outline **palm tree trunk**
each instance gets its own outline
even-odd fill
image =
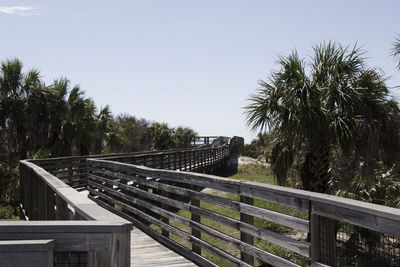
[[[322,193],[326,193],[329,189],[331,178],[331,174],[330,170],[332,159],[332,146],[326,143],[324,143],[307,153],[302,167],[300,176],[303,184],[304,189],[315,192]],[[336,236],[335,225],[336,221],[327,217],[317,216],[316,220],[318,220],[318,243],[320,244],[319,255],[316,256],[319,262],[331,266],[336,266]]]
[[[301,169],[300,176],[304,189],[310,191],[322,193],[326,193],[329,188],[329,184],[331,180],[331,174],[330,170],[332,158],[332,145],[324,143],[307,153],[303,164]]]

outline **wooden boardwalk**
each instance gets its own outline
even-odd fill
[[[131,232],[131,266],[134,267],[154,266],[161,267],[165,266],[168,267],[192,267],[197,265],[193,263],[158,243],[158,242],[154,240],[138,229],[134,228]]]

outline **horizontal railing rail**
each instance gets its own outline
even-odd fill
[[[88,159],[88,182],[89,198],[102,206],[131,221],[140,229],[173,250],[202,266],[217,266],[221,261],[234,266],[250,266],[255,264],[255,260],[277,266],[294,266],[305,265],[322,266],[321,264],[336,265],[335,248],[331,250],[332,255],[322,255],[335,240],[335,236],[339,230],[329,226],[327,222],[334,220],[374,231],[381,234],[389,234],[393,239],[400,237],[400,210],[333,196],[254,182],[228,179],[210,175],[154,169],[129,164],[98,159]],[[206,255],[213,255],[219,259],[212,261]],[[277,228],[285,231],[273,231]],[[297,235],[287,235],[293,232]]]

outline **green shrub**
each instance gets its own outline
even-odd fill
[[[5,206],[10,205],[15,206],[18,204],[20,197],[19,198],[20,193],[19,186],[19,176],[17,170],[8,166],[4,165],[0,163],[0,204],[1,206]]]
[[[13,207],[8,205],[9,206],[0,206],[0,219],[11,219],[14,213],[14,209]]]

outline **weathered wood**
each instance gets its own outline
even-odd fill
[[[275,190],[271,190],[267,187],[265,187],[261,184],[257,183],[248,184],[247,182],[243,182],[241,188],[241,194],[244,196],[256,198],[262,200],[269,202],[304,210],[309,210],[309,200],[293,196],[290,194],[285,192],[283,193],[278,192]]]
[[[319,223],[319,216],[315,214],[311,214],[310,227],[311,225],[310,232],[311,237],[310,256],[312,261],[317,262],[319,261],[320,238]]]
[[[400,214],[398,210],[311,192],[252,182],[226,179],[210,175],[190,173],[184,171],[203,171],[217,173],[225,166],[225,160],[231,153],[229,145],[217,146],[215,148],[176,150],[157,152],[151,152],[68,158],[58,160],[37,161],[41,166],[66,179],[70,185],[83,187],[89,185],[89,198],[104,207],[132,221],[167,246],[171,247],[190,258],[205,265],[210,265],[201,255],[201,250],[206,250],[232,265],[241,265],[252,264],[252,258],[256,257],[269,264],[281,266],[297,266],[289,262],[256,247],[251,243],[254,237],[262,239],[306,257],[311,256],[312,265],[323,263],[318,256],[318,234],[315,229],[318,216],[326,220],[334,219],[400,237]],[[81,216],[86,219],[95,218],[107,219],[107,215],[101,215],[101,211],[92,204],[85,202],[55,177],[31,162],[24,162],[21,172],[25,177],[21,183],[24,207],[31,218],[47,218],[51,212],[51,205],[47,196],[56,195],[58,200],[57,210],[62,214],[63,208],[69,215],[70,209],[74,210],[74,218]],[[253,216],[304,232],[310,232],[312,245],[253,225]],[[310,221],[253,206],[253,198],[297,209],[309,211],[311,216]],[[242,261],[201,239],[204,233],[241,250]],[[201,223],[201,217],[207,218],[240,231],[241,241]],[[200,201],[204,201],[240,212],[241,221],[200,207]],[[199,191],[204,187],[240,195],[241,202]],[[167,238],[167,232],[183,238],[191,243],[192,251]],[[191,232],[173,227],[169,220],[191,227]],[[183,217],[176,213],[178,209],[189,211],[192,218]],[[165,236],[150,228],[149,224],[159,225]],[[142,167],[114,161],[121,161],[136,164],[142,164],[153,168]],[[38,195],[24,194],[33,189]],[[109,252],[103,252],[101,257],[109,258]],[[180,171],[170,171],[165,169],[176,169]]]
[[[169,205],[177,207],[181,209],[190,211],[195,214],[200,216],[204,216],[216,221],[221,222],[235,229],[240,229],[243,233],[252,236],[247,238],[257,237],[277,245],[286,248],[299,254],[308,257],[309,253],[309,245],[303,242],[260,228],[247,223],[244,223],[223,215],[201,208],[185,203],[176,200],[168,199],[162,196],[154,195],[150,193],[139,190],[140,189],[133,188],[137,193],[150,199],[159,200]],[[122,198],[135,204],[146,208],[162,216],[170,218],[171,217],[175,219],[180,217],[180,216],[157,207],[146,201],[125,196],[119,192],[111,190],[104,186],[92,183],[92,185],[109,192],[114,195]],[[121,205],[120,202],[113,201],[113,198],[106,196],[99,192],[93,191],[93,194],[96,194],[116,204]]]
[[[400,237],[400,225],[399,221],[393,218],[389,217],[382,217],[377,214],[371,214],[362,212],[359,210],[354,210],[348,209],[334,205],[330,205],[322,203],[317,203],[313,202],[312,207],[313,214],[315,214],[333,219],[334,219],[367,228],[371,230],[388,234]],[[382,205],[382,209],[384,208]]]
[[[192,252],[191,250],[172,240],[168,239],[161,235],[156,231],[144,224],[140,221],[133,217],[121,212],[110,206],[106,204],[101,202],[97,202],[96,198],[89,197],[95,201],[100,205],[105,208],[111,210],[120,216],[125,218],[134,223],[137,228],[138,228],[154,239],[170,249],[199,265],[200,266],[210,266],[217,267],[217,265],[197,254]]]
[[[252,245],[254,244],[254,239],[252,235],[250,235],[244,231],[240,231],[240,240],[245,243]],[[240,209],[241,213],[240,214],[240,221],[249,224],[253,225],[254,224],[254,220],[253,216],[242,213],[242,210]],[[246,253],[245,251],[241,251],[241,259],[248,264],[253,265],[254,265],[254,256],[253,258],[251,254]],[[240,196],[240,201],[241,203],[248,204],[249,206],[254,204],[254,199],[244,196]],[[241,208],[245,205],[241,205],[240,208]]]
[[[201,231],[200,231],[191,225],[191,227],[192,235],[197,238],[201,239]],[[194,222],[200,223],[202,217],[194,213],[191,213],[191,220]],[[194,244],[192,244],[192,250],[196,253],[201,255],[201,246],[197,246]],[[198,207],[200,207],[200,200],[192,198],[191,199],[191,205]],[[192,191],[196,191],[200,189],[195,186],[191,186],[192,190]]]
[[[101,166],[110,167],[117,165],[120,170],[138,174],[147,177],[152,177],[169,181],[177,182],[181,182],[198,186],[210,188],[227,192],[235,193],[239,193],[240,184],[238,182],[231,179],[196,173],[178,172],[168,170],[164,170],[152,169],[146,167],[140,166],[135,166],[127,164],[116,162],[109,162],[102,160],[88,160],[95,166],[96,163]]]
[[[153,239],[141,230],[134,228],[131,233],[131,240],[134,240],[131,245],[131,267],[154,266],[177,267],[195,267],[198,266],[188,260],[165,247]]]
[[[55,208],[56,204],[55,192],[47,185],[46,186],[46,220],[55,220],[56,218],[56,212]]]
[[[304,256],[307,257],[309,256],[309,249],[310,245],[307,243],[276,233],[275,232],[260,228],[256,226],[242,223],[240,227],[241,232],[244,232],[255,237],[259,238],[271,243],[287,249]]]
[[[185,240],[190,241],[193,245],[193,243],[198,246],[204,248],[211,253],[216,255],[231,264],[236,265],[240,265],[241,261],[228,253],[200,239],[199,239],[188,233],[175,227],[169,225],[150,216],[146,214],[141,211],[133,209],[128,205],[119,201],[115,201],[118,205],[122,206],[126,209],[129,209],[136,214],[144,218],[150,222],[180,237]],[[138,200],[141,204],[154,211],[159,213],[161,215],[169,214],[175,218],[177,216],[185,218],[170,212],[162,210],[162,209],[155,206],[147,205],[144,201]],[[242,263],[242,266],[246,266],[246,264]],[[107,195],[102,197],[107,198]],[[102,194],[101,192],[97,194]],[[111,197],[109,200],[111,201]]]
[[[306,232],[309,232],[309,221],[298,218],[269,210],[242,203],[240,203],[240,212],[246,214],[258,217],[262,219],[270,221],[279,224],[298,230]]]
[[[55,244],[54,240],[18,240],[16,241],[0,241],[0,265],[5,267],[10,266],[19,266],[42,267],[50,267],[54,265],[53,260],[53,251]]]
[[[278,266],[287,267],[285,266],[292,267],[300,267],[300,266],[296,264],[284,259],[277,256],[271,253],[265,251],[253,246],[249,245],[245,243],[241,243],[241,251],[258,258],[262,261],[270,264],[273,266]]]
[[[127,181],[133,181],[138,184],[145,185],[162,190],[167,192],[176,194],[196,199],[205,201],[223,207],[229,208],[236,211],[239,211],[239,203],[230,199],[228,199],[215,195],[208,194],[188,189],[181,187],[170,185],[158,182],[151,180],[144,179],[140,177],[128,175],[120,173],[112,173],[108,171],[103,171],[103,173],[97,173],[104,176],[107,175]],[[111,183],[116,186],[129,190],[116,180],[113,181],[95,174],[96,172],[89,175],[92,180],[98,180],[102,182]],[[96,169],[92,168],[91,170],[95,171]]]

